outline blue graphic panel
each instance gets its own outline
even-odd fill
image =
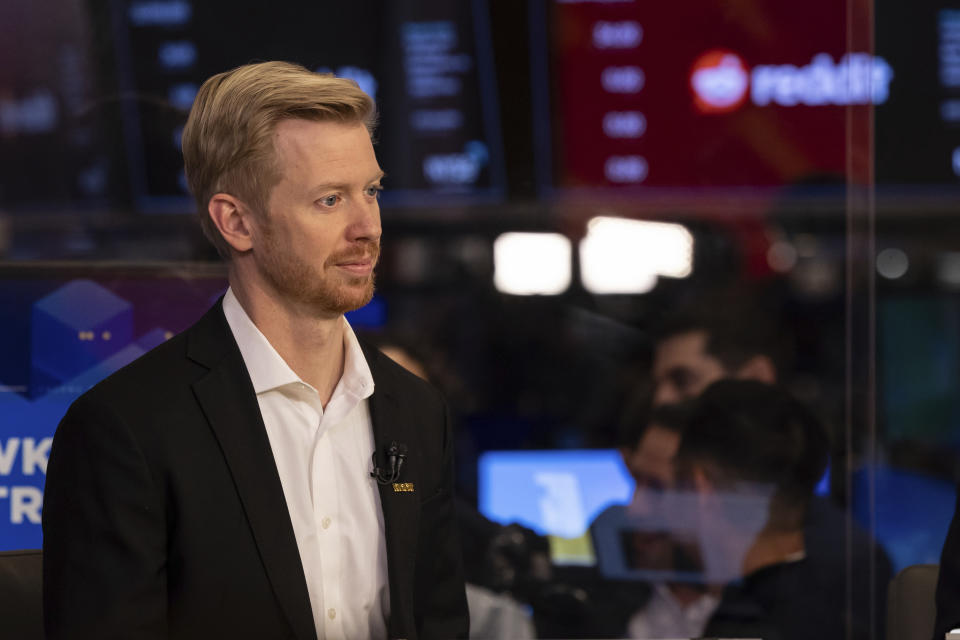
[[[33,304],[31,323],[31,397],[37,397],[91,367],[130,343],[133,331],[132,305],[98,284],[88,280],[76,280],[65,285]]]
[[[0,289],[0,325],[4,329],[0,334],[0,465],[0,550],[40,547],[43,493],[47,463],[55,429],[70,405],[82,392],[174,335],[165,325],[168,320],[176,331],[187,327],[207,309],[210,292],[223,290],[222,280],[214,277],[192,281],[163,277],[143,280],[121,280],[108,285],[87,279],[5,281]],[[134,313],[137,303],[145,309],[138,326]],[[179,301],[173,306],[163,299]]]

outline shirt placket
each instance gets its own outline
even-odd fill
[[[332,447],[332,439],[328,433],[329,427],[326,423],[328,412],[319,420],[312,464],[312,489],[314,517],[318,544],[323,570],[320,575],[323,593],[323,604],[322,619],[325,632],[322,637],[329,639],[344,638],[343,628],[342,599],[340,589],[341,562],[339,541],[341,526],[339,508],[339,497],[340,489],[337,476],[336,462]]]

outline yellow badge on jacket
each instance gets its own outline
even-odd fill
[[[414,483],[393,483],[393,488],[394,492],[415,492]]]

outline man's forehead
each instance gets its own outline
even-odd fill
[[[285,119],[277,124],[274,134],[274,147],[278,160],[285,170],[304,168],[322,168],[326,170],[349,170],[364,173],[364,179],[377,179],[380,170],[367,129],[362,123],[345,123],[334,121],[315,121],[300,119]]]
[[[340,146],[348,142],[355,144],[359,142],[364,142],[372,147],[372,142],[369,133],[364,125],[359,122],[344,122],[332,120],[310,120],[298,118],[285,118],[276,123],[273,132],[274,147],[293,150],[300,149],[310,149],[317,146],[332,147]]]
[[[706,356],[707,333],[703,330],[697,329],[671,335],[659,341],[655,347],[655,358],[659,361],[669,357],[690,356]]]

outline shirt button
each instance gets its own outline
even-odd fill
[[[329,618],[332,620],[335,619],[336,615],[336,611],[334,608],[330,608],[327,613]]]
[[[331,518],[327,517],[324,517],[321,523],[323,529],[328,529],[331,524]],[[333,609],[330,610],[333,611]]]

